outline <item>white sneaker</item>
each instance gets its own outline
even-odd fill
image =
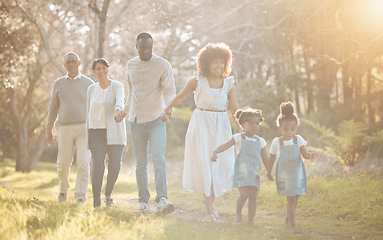
[[[166,197],[161,197],[157,205],[157,208],[155,212],[157,214],[161,213],[163,214],[167,214],[173,212],[174,210],[175,209],[173,204],[169,201],[168,201]]]
[[[76,199],[76,205],[80,206],[84,206],[85,204],[85,199],[81,197],[80,197]]]
[[[149,204],[142,202],[140,202],[140,205],[138,213],[143,213],[141,214],[148,213],[150,211],[150,207]]]
[[[60,193],[58,196],[58,202],[65,202],[67,199],[67,193]]]
[[[107,207],[111,207],[115,205],[114,204],[113,198],[109,197],[106,197],[104,200],[106,204]]]

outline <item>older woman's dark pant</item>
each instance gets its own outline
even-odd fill
[[[89,129],[89,145],[92,156],[92,186],[94,202],[94,207],[99,207],[101,204],[101,191],[103,180],[104,173],[105,169],[105,157],[107,153],[109,158],[108,164],[108,168],[107,181],[105,191],[105,196],[110,197],[117,179],[120,171],[123,151],[125,145],[107,145],[107,136],[106,129]]]

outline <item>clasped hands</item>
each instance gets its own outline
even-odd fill
[[[161,117],[161,121],[165,123],[168,122],[170,122],[171,115],[171,111],[167,111],[169,112],[164,112]]]
[[[126,115],[126,113],[117,109],[115,112],[114,119],[114,120],[119,123],[120,122],[123,120]]]
[[[126,115],[126,113],[117,109],[115,112],[114,119],[118,123],[122,121]],[[168,122],[170,121],[171,113],[172,112],[168,112],[164,113],[161,117],[161,121],[164,122]]]

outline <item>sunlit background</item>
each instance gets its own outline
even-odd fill
[[[154,36],[154,53],[170,61],[174,69],[177,91],[181,90],[186,80],[196,73],[195,61],[199,50],[209,42],[225,42],[230,46],[234,56],[232,71],[237,83],[239,103],[242,108],[250,107],[262,109],[266,120],[259,133],[268,141],[278,135],[275,123],[281,101],[292,100],[302,121],[301,134],[307,138],[312,146],[330,150],[334,145],[321,136],[329,134],[346,142],[343,150],[331,149],[336,155],[341,157],[343,165],[354,166],[369,150],[381,154],[379,146],[382,140],[383,86],[383,0],[327,0],[315,1],[293,0],[266,1],[262,0],[190,0],[127,1],[115,0],[60,1],[52,0],[1,0],[1,17],[0,53],[1,69],[1,130],[0,155],[16,159],[17,169],[31,170],[37,161],[55,161],[55,145],[47,146],[44,139],[44,126],[53,81],[65,73],[62,63],[64,54],[69,51],[75,51],[81,56],[81,73],[95,78],[90,66],[94,58],[103,57],[110,61],[110,73],[112,78],[121,82],[126,86],[126,62],[137,54],[135,47],[135,38],[140,31],[148,31]],[[172,122],[168,126],[168,152],[177,152],[182,160],[184,137],[190,116],[194,108],[193,96],[175,110]]]
[[[0,239],[236,239],[383,239],[383,0],[63,0],[0,0]],[[72,197],[64,204],[57,203],[58,183],[56,169],[57,141],[48,145],[45,139],[45,125],[53,82],[66,73],[63,63],[63,55],[71,50],[78,53],[81,59],[80,72],[96,80],[90,66],[95,58],[104,57],[110,62],[110,77],[124,84],[126,89],[126,63],[136,55],[135,38],[142,31],[150,32],[154,39],[154,53],[168,60],[173,66],[177,91],[181,90],[187,80],[196,74],[196,59],[199,50],[209,42],[226,42],[233,52],[232,74],[235,78],[240,108],[251,107],[261,109],[265,118],[258,135],[264,138],[270,147],[272,139],[280,135],[275,124],[281,101],[292,101],[301,120],[298,132],[308,143],[306,148],[315,155],[314,160],[305,160],[308,181],[307,194],[300,198],[296,214],[298,227],[303,231],[294,235],[284,232],[286,199],[278,196],[275,183],[266,180],[265,167],[261,167],[261,189],[258,195],[255,228],[234,224],[237,189],[216,199],[222,222],[203,222],[204,206],[200,195],[184,191],[182,182],[185,136],[191,114],[195,110],[193,94],[173,110],[171,122],[167,124],[167,147],[166,152],[168,191],[170,199],[176,207],[175,213],[162,217],[152,214],[142,216],[136,213],[138,196],[135,175],[135,165],[130,136],[124,154],[121,172],[113,193],[116,208],[93,211],[90,183],[88,190],[88,201],[83,208],[76,206]],[[69,194],[73,197],[77,166],[75,162],[70,176],[72,184]],[[149,163],[149,188],[154,197],[154,174]]]

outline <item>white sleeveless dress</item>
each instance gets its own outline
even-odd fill
[[[228,96],[231,89],[234,85],[234,77],[229,77],[224,79],[224,86],[220,89],[211,89],[205,77],[197,76],[198,83],[194,95],[196,108],[190,120],[185,139],[185,153],[183,177],[183,185],[185,190],[201,193],[207,196],[211,196],[211,187],[213,184],[214,194],[217,198],[226,191],[230,190],[232,185],[235,157],[233,147],[219,154],[216,162],[212,162],[210,159],[212,152],[220,145],[226,142],[232,138],[232,133],[230,123],[226,112],[220,112],[202,111],[197,108],[201,108],[215,110],[227,110]]]

